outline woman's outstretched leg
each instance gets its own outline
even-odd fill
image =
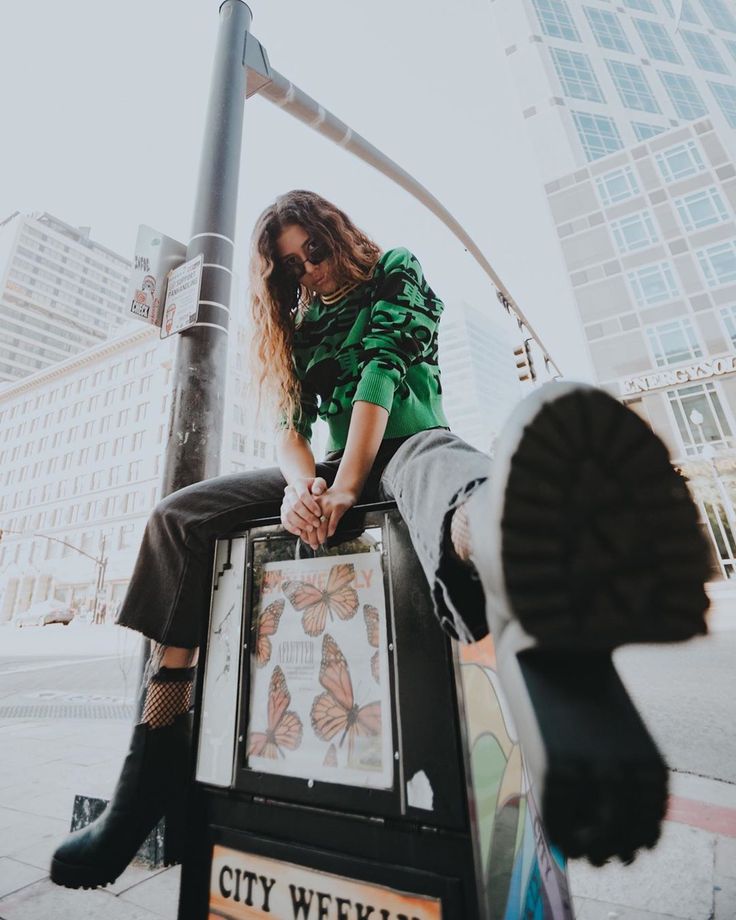
[[[708,552],[686,484],[673,468],[666,448],[642,419],[604,392],[584,384],[556,383],[537,389],[515,408],[497,442],[493,461],[480,461],[448,433],[428,432],[405,443],[386,468],[384,482],[410,527],[415,548],[428,578],[440,621],[461,638],[480,638],[479,611],[493,634],[498,674],[524,751],[526,769],[551,839],[569,857],[585,856],[597,865],[614,855],[629,861],[640,847],[655,844],[667,802],[667,773],[665,765],[616,672],[610,651],[625,643],[682,641],[706,632]],[[479,482],[478,462],[486,472]]]

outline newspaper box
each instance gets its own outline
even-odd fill
[[[563,858],[549,844],[527,785],[521,753],[496,679],[492,640],[463,648],[445,635],[433,616],[429,589],[404,523],[393,503],[357,507],[345,516],[331,547],[314,554],[272,519],[258,521],[216,542],[211,610],[204,634],[197,685],[192,805],[188,817],[191,856],[182,869],[178,920],[281,918],[288,920],[480,920],[572,917]]]

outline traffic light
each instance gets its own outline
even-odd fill
[[[536,380],[536,375],[530,345],[532,338],[526,338],[521,345],[514,349],[514,358],[518,376],[521,381],[532,381]]]

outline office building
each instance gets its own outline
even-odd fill
[[[164,454],[167,437],[176,336],[160,341],[158,329],[137,322],[116,337],[0,389],[0,618],[4,623],[33,604],[51,598],[92,605],[96,594],[111,616],[124,595],[148,515],[160,497]],[[236,330],[231,335],[221,467],[222,474],[273,465],[275,459],[273,432],[264,425],[255,431],[248,408],[251,404],[243,378],[243,335]],[[104,562],[104,582],[98,591],[97,580]]]
[[[639,412],[665,441],[679,467],[687,474],[726,577],[736,572],[733,466],[736,459],[736,126],[736,8],[725,0],[626,0],[617,6],[602,0],[494,0],[504,48],[542,180],[598,382]]]
[[[464,302],[449,305],[441,320],[439,338],[439,360],[442,376],[444,408],[453,431],[481,451],[490,452],[508,414],[523,394],[514,363],[513,350],[521,341],[521,334],[513,335],[517,325],[509,319],[509,327],[504,323],[498,303],[494,298],[483,309]]]
[[[27,215],[16,212],[0,222],[0,383],[16,381],[63,361],[109,338],[130,321],[126,308],[125,296],[130,272],[130,262],[90,238],[90,227],[73,228],[47,213]]]

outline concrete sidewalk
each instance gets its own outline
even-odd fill
[[[108,798],[116,781],[132,729],[126,721],[87,719],[63,720],[5,720],[0,723],[0,750],[4,751],[0,765],[0,919],[5,920],[100,920],[175,920],[178,899],[179,867],[153,871],[136,865],[128,868],[115,884],[94,891],[68,890],[51,884],[47,873],[52,852],[68,831],[75,793]]]
[[[93,891],[71,891],[52,885],[48,877],[49,856],[68,830],[74,794],[108,797],[115,782],[129,738],[130,726],[123,721],[82,719],[56,721],[40,720],[6,720],[0,723],[0,749],[4,750],[0,775],[0,920],[96,920],[102,916],[109,920],[175,920],[178,898],[179,868],[154,871],[131,866],[114,885]],[[732,920],[736,915],[736,812],[731,785],[673,773],[670,815],[658,847],[640,855],[632,866],[610,865],[597,870],[581,862],[570,863],[570,877],[578,920]]]

